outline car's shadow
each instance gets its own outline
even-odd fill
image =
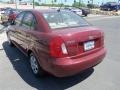
[[[3,47],[7,56],[9,59],[11,63],[16,71],[25,82],[31,86],[39,90],[63,90],[71,87],[81,82],[90,76],[94,71],[94,69],[92,68],[83,72],[83,73],[70,77],[64,78],[58,78],[51,75],[49,75],[43,78],[35,78],[35,77],[32,73],[28,62],[28,58],[20,52],[17,48],[13,47],[11,47],[9,46],[7,41],[3,43]]]

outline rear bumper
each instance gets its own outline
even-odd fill
[[[51,72],[49,73],[53,73],[52,74],[58,77],[62,77],[71,76],[81,72],[82,71],[94,66],[98,64],[102,61],[106,54],[106,51],[103,47],[103,49],[95,53],[88,55],[84,57],[75,59],[65,58],[57,59],[52,63],[51,68]]]

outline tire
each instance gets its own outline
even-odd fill
[[[43,77],[45,75],[45,71],[41,68],[38,62],[38,61],[33,53],[32,52],[29,56],[29,60],[31,69],[33,73],[35,76],[36,77]]]
[[[3,21],[1,16],[1,24],[3,24]]]
[[[87,14],[83,15],[87,17],[89,15]]]
[[[114,10],[117,12],[118,12],[118,9]]]
[[[10,24],[13,25],[14,25],[14,20],[12,20]]]
[[[1,24],[4,25],[6,23],[1,20],[2,21]]]
[[[8,21],[9,25],[13,25],[14,24],[14,20],[12,20],[8,19]]]

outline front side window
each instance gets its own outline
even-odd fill
[[[21,25],[21,22],[23,18],[24,14],[24,12],[21,13],[17,16],[15,21],[16,25]]]
[[[81,17],[77,15],[72,12],[65,11],[62,11],[58,12],[51,12],[43,13],[43,15],[45,19],[48,23],[50,27],[50,28],[54,29],[61,28],[66,28],[75,27],[79,27],[88,26],[89,25],[88,22]]]
[[[22,24],[22,26],[26,28],[31,29],[32,26],[33,16],[31,13],[26,13],[26,15],[24,17]]]

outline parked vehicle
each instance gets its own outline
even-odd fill
[[[2,13],[3,15],[5,11],[5,10],[10,9],[12,8],[7,7],[5,8],[0,8],[0,17]]]
[[[17,14],[21,11],[20,10],[14,9],[5,9],[3,13],[1,15],[1,20],[3,24],[6,22],[10,22],[8,23],[13,24]]]
[[[7,33],[7,34],[9,45],[13,46],[14,45],[22,51],[25,55],[29,57],[29,60],[31,68],[35,76],[44,76],[45,72],[45,71],[58,77],[62,77],[71,76],[80,73],[80,72],[89,68],[93,67],[101,62],[105,56],[106,52],[104,45],[104,36],[103,32],[99,29],[91,26],[88,22],[81,17],[70,11],[65,10],[61,10],[50,9],[46,10],[30,10],[24,11],[17,15],[14,25],[9,26]]]
[[[69,7],[68,9],[67,7],[63,9],[69,10],[81,16],[82,14],[82,10],[81,9],[70,7],[72,8]]]
[[[0,8],[0,14],[3,13],[4,9],[5,8]]]
[[[83,15],[86,16],[89,14],[90,14],[90,9],[86,8],[81,8],[83,7],[79,8],[67,7],[63,9],[69,10],[81,16]]]
[[[1,8],[0,12],[1,11],[2,11],[1,14],[2,14],[6,11],[4,10],[9,10],[13,8],[7,7],[4,8]]]
[[[117,11],[120,9],[120,4],[115,2],[107,2],[107,3],[100,6],[100,8],[101,10],[112,11],[114,10]]]
[[[90,9],[88,8],[80,7],[82,8],[78,8],[82,10],[82,15],[87,16],[88,16],[89,13],[90,15]]]

